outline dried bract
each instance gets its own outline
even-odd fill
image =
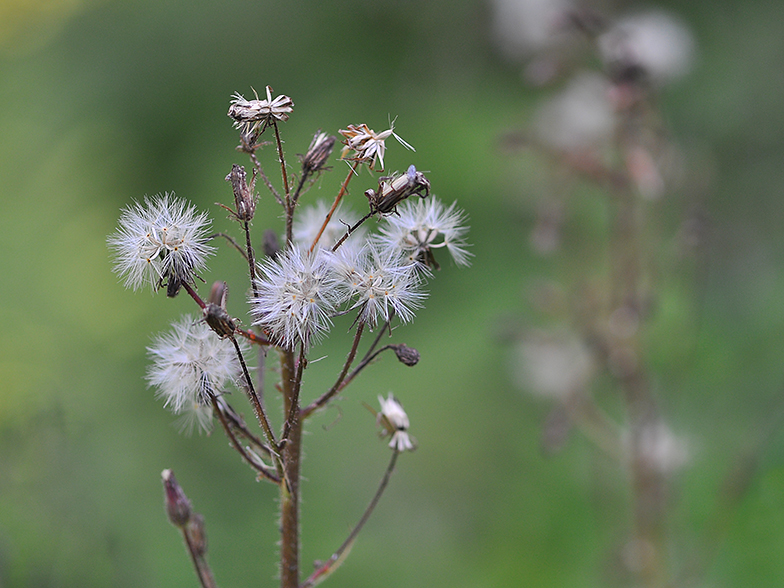
[[[226,282],[218,281],[213,284],[208,302],[203,311],[205,321],[212,331],[216,333],[219,337],[224,338],[231,336],[235,333],[237,327],[236,323],[226,310],[225,306],[228,290]]]
[[[247,181],[247,175],[243,166],[233,164],[231,172],[226,176],[225,180],[231,183],[234,195],[236,210],[231,212],[239,221],[251,221],[255,212],[257,198],[254,192],[255,182],[256,178],[254,174],[249,185]]]
[[[304,173],[309,174],[321,171],[333,150],[336,137],[318,131],[313,138],[307,152],[303,158],[302,163]]]

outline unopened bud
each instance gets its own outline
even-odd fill
[[[390,177],[380,178],[378,190],[366,190],[365,195],[369,201],[372,212],[377,212],[381,214],[393,213],[397,205],[411,195],[416,194],[423,198],[429,195],[430,183],[423,173],[416,170],[412,164],[404,175],[394,175]]]
[[[236,212],[236,216],[239,220],[250,221],[254,216],[256,205],[256,198],[254,193],[255,181],[255,173],[251,180],[250,184],[247,183],[246,174],[244,167],[234,164],[231,172],[224,178],[231,183],[235,200]]]
[[[184,492],[177,482],[171,469],[167,469],[162,471],[162,478],[164,487],[165,505],[168,517],[171,523],[177,527],[182,528],[188,523],[191,518],[192,510],[191,504]]]
[[[413,366],[417,364],[420,358],[419,352],[415,349],[402,344],[392,346],[399,361],[407,366]]]
[[[228,313],[225,308],[228,289],[226,282],[218,281],[213,284],[208,300],[208,302],[203,310],[204,316],[204,320],[211,329],[222,338],[233,335],[237,328],[234,320]]]
[[[182,283],[179,278],[171,274],[168,279],[167,288],[167,297],[173,298],[177,296],[180,290]]]
[[[313,173],[319,171],[323,168],[333,149],[336,138],[325,133],[317,132],[311,142],[307,152],[302,161],[303,169],[304,173]]]

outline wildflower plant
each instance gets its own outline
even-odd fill
[[[390,351],[404,366],[416,366],[420,353],[401,343],[381,344],[384,337],[392,337],[394,324],[411,322],[426,298],[425,287],[444,252],[458,265],[468,265],[465,216],[454,204],[445,206],[430,193],[430,180],[412,165],[404,172],[382,177],[387,138],[394,137],[407,148],[414,149],[389,129],[378,134],[363,123],[339,131],[344,145],[340,158],[349,163],[348,173],[331,203],[307,202],[303,198],[314,180],[326,169],[337,138],[321,131],[316,132],[296,174],[289,169],[278,127],[292,115],[294,102],[284,94],[274,98],[268,85],[264,99],[233,96],[228,114],[239,132],[239,151],[250,158],[251,172],[236,163],[226,177],[234,199],[220,205],[238,225],[242,238],[211,232],[208,215],[173,194],[147,198],[122,210],[117,231],[108,238],[118,276],[133,290],[148,286],[173,298],[184,292],[200,309],[201,316],[186,315],[173,324],[170,331],[157,336],[148,350],[152,362],[146,378],[164,405],[181,418],[182,429],[210,432],[217,421],[232,446],[258,478],[279,487],[280,579],[281,588],[305,588],[321,582],[339,566],[385,490],[400,453],[416,448],[408,432],[410,422],[400,402],[391,394],[379,397],[380,411],[372,410],[393,454],[387,469],[366,510],[345,541],[305,579],[301,579],[299,505],[304,426],[313,415],[329,406],[373,361]],[[181,531],[202,587],[216,586],[206,558],[204,518],[195,513],[170,469],[162,474],[169,520]],[[248,316],[235,318],[226,310],[227,283],[216,281],[205,301],[198,291],[206,263],[218,244],[226,244],[248,264]],[[340,331],[351,333],[347,355],[332,385],[325,390],[310,390],[306,376],[310,356],[340,321]],[[256,251],[252,225],[256,221],[257,179],[283,210],[283,230],[265,232],[263,251]],[[362,167],[367,167],[373,179],[363,196],[350,203],[366,210],[355,214],[344,202]],[[265,145],[273,145],[282,178],[277,188],[262,165],[260,155]],[[280,416],[271,415],[263,391],[266,377],[278,376],[276,387],[282,397]],[[228,392],[239,388],[250,403],[256,423],[250,424],[229,403]],[[280,369],[265,371],[261,357],[276,356]],[[248,361],[252,347],[260,359],[254,377]],[[271,140],[261,140],[264,133],[275,135]]]

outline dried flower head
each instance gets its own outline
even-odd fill
[[[381,405],[381,409],[377,416],[378,423],[383,426],[384,430],[381,436],[392,436],[388,446],[398,452],[415,449],[415,445],[409,436],[408,431],[410,425],[408,417],[402,406],[390,392],[386,399],[379,395],[378,399]]]
[[[360,162],[368,163],[371,170],[375,169],[377,163],[380,163],[379,171],[383,171],[384,167],[385,140],[390,136],[394,136],[403,146],[415,152],[413,147],[394,133],[394,124],[390,125],[389,129],[378,134],[364,123],[360,125],[348,125],[348,129],[338,131],[344,138],[344,146],[341,153],[341,159],[347,159]],[[354,156],[348,159],[347,155],[352,151],[356,152]]]
[[[225,180],[231,183],[235,201],[236,211],[222,205],[220,205],[229,210],[236,219],[242,221],[251,221],[255,213],[257,198],[254,191],[256,178],[255,171],[250,183],[247,182],[247,175],[243,166],[233,164],[231,172],[226,176]]]
[[[236,121],[234,126],[246,133],[254,132],[260,134],[268,126],[276,121],[286,121],[293,110],[293,102],[289,96],[280,95],[273,99],[271,95],[272,90],[271,86],[266,86],[266,100],[259,100],[257,95],[255,100],[246,100],[240,93],[235,93],[227,115]]]
[[[331,254],[320,247],[310,253],[297,248],[292,248],[278,255],[274,260],[268,259],[258,265],[258,277],[256,281],[258,296],[251,298],[252,312],[255,319],[254,324],[268,330],[273,341],[284,348],[293,349],[299,342],[307,348],[331,327],[331,317],[336,311],[338,299],[337,281],[332,271],[330,262]]]
[[[116,254],[114,270],[124,278],[125,286],[136,290],[148,284],[155,290],[168,283],[170,295],[175,295],[181,283],[193,283],[196,273],[204,269],[206,257],[214,251],[207,243],[207,233],[209,222],[206,213],[197,213],[195,207],[169,194],[144,199],[144,205],[136,203],[122,210],[118,230],[108,238],[108,245]]]
[[[229,384],[238,382],[241,376],[241,369],[237,360],[234,346],[230,341],[219,338],[204,322],[185,315],[172,325],[172,331],[157,336],[152,346],[148,347],[148,352],[153,362],[148,371],[147,378],[149,385],[157,387],[157,396],[164,399],[164,404],[175,414],[183,414],[182,428],[190,432],[196,424],[201,430],[210,431],[212,424],[212,411],[210,397],[221,395]]]
[[[447,207],[435,197],[427,200],[407,201],[398,210],[398,214],[385,217],[376,240],[385,252],[396,252],[410,260],[431,268],[439,268],[432,251],[445,247],[458,265],[468,266],[470,255],[465,239],[468,227],[464,225],[465,215],[454,203]]]
[[[314,173],[322,170],[332,151],[336,140],[335,136],[328,135],[327,133],[318,132],[314,135],[307,152],[303,158],[302,162],[304,174]]]

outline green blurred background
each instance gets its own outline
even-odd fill
[[[396,129],[418,152],[388,143],[388,167],[428,169],[434,192],[446,201],[457,199],[470,216],[473,266],[464,270],[447,263],[431,284],[428,306],[396,337],[421,351],[422,363],[411,370],[387,359],[346,390],[343,400],[310,423],[304,470],[303,563],[329,557],[365,508],[389,456],[363,403],[391,390],[405,403],[420,448],[401,457],[391,487],[342,568],[327,582],[336,586],[613,586],[614,558],[629,521],[625,479],[577,435],[558,456],[542,456],[539,439],[547,408],[510,385],[507,347],[497,337],[502,316],[535,323],[527,296],[530,284],[553,273],[552,261],[533,255],[528,245],[535,187],[526,181],[536,159],[502,154],[498,136],[525,126],[541,94],[523,84],[518,66],[504,62],[493,48],[488,4],[469,0],[308,2],[136,0],[3,0],[0,4],[0,157],[2,276],[0,375],[0,587],[188,586],[197,584],[184,548],[163,512],[160,471],[171,467],[207,523],[211,562],[220,586],[276,585],[275,488],[257,483],[219,435],[183,437],[143,381],[149,337],[194,308],[190,300],[125,291],[113,273],[104,238],[114,230],[120,207],[143,196],[171,190],[211,211],[216,228],[232,229],[214,202],[232,198],[225,176],[234,162],[243,163],[226,111],[231,93],[269,86],[294,98],[294,115],[282,128],[289,154],[304,152],[313,133],[363,122],[380,131],[397,115]],[[782,396],[784,352],[784,198],[784,7],[782,2],[699,1],[659,2],[690,24],[699,48],[693,74],[664,93],[662,109],[678,140],[700,155],[697,172],[712,178],[703,200],[709,227],[705,259],[672,295],[650,343],[658,395],[674,430],[689,439],[693,460],[676,480],[671,524],[675,564],[706,558],[705,586],[781,586],[784,579],[784,434],[773,427],[750,487],[715,534],[719,489],[742,452],[753,449],[770,427]],[[309,391],[322,391],[346,352],[340,333],[308,375]],[[242,284],[243,261],[224,248],[213,261],[207,278]],[[306,197],[332,195],[343,175],[339,164]],[[256,230],[279,225],[272,206],[264,206],[255,219]],[[242,286],[234,288],[229,309],[242,313]],[[591,210],[576,237],[591,237]]]

